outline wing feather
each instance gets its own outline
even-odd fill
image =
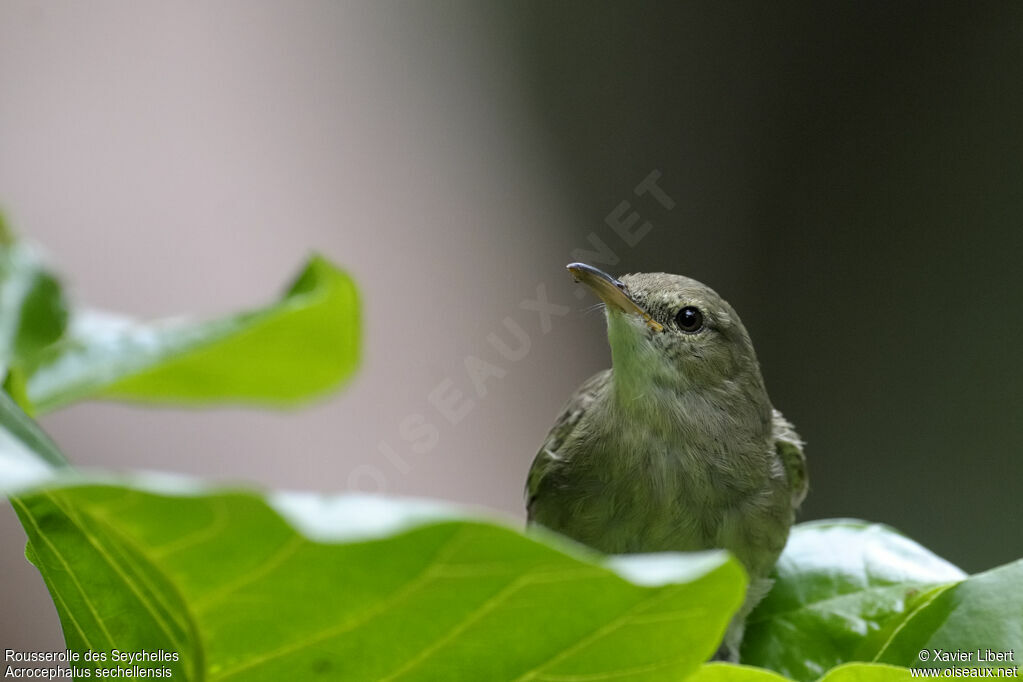
[[[553,474],[564,462],[564,447],[581,419],[591,406],[606,389],[611,377],[611,370],[607,369],[592,376],[583,383],[566,404],[533,461],[527,480],[526,491],[527,518],[531,523],[535,515],[534,506],[544,487],[549,484]]]
[[[785,419],[781,412],[775,409],[773,413],[773,432],[776,451],[782,460],[791,492],[792,507],[797,508],[806,496],[808,489],[808,478],[805,454],[803,450],[804,443],[795,430],[792,424]]]

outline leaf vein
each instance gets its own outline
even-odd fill
[[[177,651],[185,650],[184,645],[154,604],[152,600],[144,594],[140,585],[133,577],[128,575],[122,566],[114,558],[110,550],[98,542],[95,533],[89,532],[81,518],[59,503],[56,496],[48,495],[55,507],[61,510],[72,524],[76,525],[83,531],[82,535],[90,545],[94,547],[100,556],[115,572],[126,586],[135,596],[144,609],[148,612],[156,623],[173,644]]]
[[[210,680],[223,680],[267,662],[302,650],[358,627],[402,601],[421,589],[435,578],[431,571],[438,559],[447,555],[449,548],[460,542],[465,532],[464,527],[444,541],[416,578],[375,605],[356,615],[310,636],[306,639],[284,646],[257,657],[252,658],[234,667],[210,676]]]
[[[72,567],[55,546],[43,532],[31,510],[19,499],[11,497],[11,502],[22,510],[38,535],[65,569],[70,579],[82,596],[84,602],[110,645],[114,646],[114,641],[95,605],[79,581]],[[88,642],[88,638],[84,636],[84,631],[78,626],[83,638]],[[54,589],[59,589],[54,584]],[[68,610],[69,616],[72,611]]]
[[[535,667],[527,671],[514,680],[514,682],[524,682],[528,680],[543,679],[540,672],[545,668],[568,658],[592,643],[629,624],[636,614],[651,606],[654,602],[673,592],[677,591],[687,585],[677,585],[659,590],[633,605],[616,618],[590,633]]]

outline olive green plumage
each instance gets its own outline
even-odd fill
[[[608,554],[727,548],[743,563],[751,579],[746,600],[725,637],[724,655],[736,660],[745,616],[770,588],[769,573],[786,542],[795,511],[807,492],[807,477],[801,439],[770,402],[749,335],[732,307],[707,286],[686,277],[661,273],[625,275],[620,281],[583,265],[569,267],[605,301],[613,368],[594,375],[570,398],[532,464],[526,487],[528,519]]]

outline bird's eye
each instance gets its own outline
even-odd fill
[[[698,308],[691,306],[687,306],[678,311],[675,317],[675,321],[679,328],[684,332],[691,333],[695,333],[699,331],[703,328],[703,314]]]

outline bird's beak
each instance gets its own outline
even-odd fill
[[[641,317],[652,330],[659,331],[663,329],[662,325],[656,321],[640,306],[626,294],[624,285],[618,280],[598,269],[582,263],[571,263],[566,267],[574,279],[590,288],[609,308],[628,314],[637,315]]]

